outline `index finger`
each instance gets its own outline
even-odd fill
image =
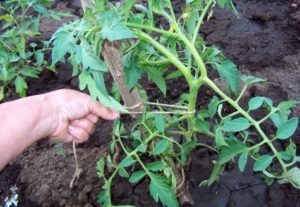
[[[104,119],[109,120],[113,120],[119,117],[120,115],[118,111],[110,109],[101,104],[100,102],[96,101],[95,103],[93,100],[90,106],[91,113],[92,113]]]

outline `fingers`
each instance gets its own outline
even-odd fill
[[[92,131],[94,127],[94,122],[92,122],[89,118],[85,118],[83,119],[71,121],[71,125],[75,125],[75,126],[83,129],[90,134]]]
[[[91,113],[92,113],[104,119],[109,120],[113,120],[119,117],[119,115],[120,115],[118,111],[112,110],[107,108],[100,103],[98,102],[92,102],[91,105]]]
[[[74,137],[77,143],[82,143],[88,140],[89,136],[89,133],[82,128],[77,126],[73,124],[70,124],[69,127],[69,134]]]

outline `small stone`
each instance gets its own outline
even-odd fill
[[[88,198],[86,194],[84,192],[80,192],[78,196],[78,201],[82,203],[83,203],[87,202]]]
[[[296,3],[292,3],[291,6],[293,8],[298,8],[298,4]]]
[[[88,203],[83,206],[85,207],[93,207],[93,205],[89,203]]]
[[[90,184],[86,184],[88,185],[84,186],[83,190],[84,194],[85,192],[86,194],[91,192],[93,188],[94,187]]]
[[[42,184],[40,188],[39,193],[40,195],[45,196],[49,194],[50,192],[50,186],[47,184]]]
[[[63,191],[61,195],[63,196],[61,197],[67,198],[71,197],[71,192],[67,190],[68,191]]]
[[[63,200],[60,200],[59,205],[60,206],[65,206],[67,201],[65,199],[61,199]]]

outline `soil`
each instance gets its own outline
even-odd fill
[[[229,59],[231,59],[239,66],[241,73],[267,78],[269,82],[265,86],[251,88],[250,95],[262,95],[270,97],[276,102],[288,99],[300,99],[300,26],[300,1],[282,0],[235,0],[239,15],[239,19],[227,11],[216,8],[211,18],[204,26],[201,32],[209,44],[214,44],[220,47]],[[112,128],[110,122],[100,122],[95,132],[87,143],[78,145],[77,149],[79,160],[79,164],[83,171],[80,179],[76,181],[73,189],[68,188],[74,172],[74,160],[71,146],[65,146],[65,157],[58,154],[53,142],[46,140],[40,141],[32,146],[0,172],[0,205],[4,204],[4,198],[11,194],[10,188],[16,185],[19,196],[19,206],[32,207],[67,206],[71,207],[81,206],[88,207],[99,206],[96,201],[98,194],[101,190],[101,183],[96,174],[96,162],[99,157],[105,155]],[[279,185],[275,183],[271,187],[267,186],[260,176],[252,172],[252,162],[248,163],[246,170],[243,174],[234,165],[227,169],[219,181],[210,187],[199,187],[200,183],[208,178],[213,166],[213,161],[217,159],[214,153],[203,148],[199,148],[193,152],[190,170],[186,173],[190,186],[190,192],[195,202],[194,206],[209,207],[269,206],[276,207],[299,207],[300,193],[289,185]],[[59,65],[57,73],[44,71],[40,79],[30,81],[28,95],[32,95],[50,91],[61,88],[72,88],[77,89],[78,80],[71,77],[71,68],[69,64]],[[113,199],[116,203],[140,206],[159,206],[150,198],[146,181],[133,186],[123,179],[119,179],[113,187]],[[172,89],[167,92],[167,102],[175,102],[182,92],[187,90],[187,86],[179,82],[171,81],[167,83]],[[41,30],[44,38],[49,38],[59,25],[77,17],[73,16],[63,19],[59,24],[47,19],[42,25]],[[69,11],[74,14],[81,14],[79,1],[58,1],[55,8],[61,11]],[[298,149],[300,145],[300,129],[297,129],[295,139]],[[162,98],[160,94],[151,93],[151,99]],[[294,110],[294,114],[300,116],[300,111],[299,107]],[[205,95],[210,95],[211,91],[204,91]],[[149,84],[148,88],[150,92],[153,85]],[[199,104],[206,102],[199,98]]]

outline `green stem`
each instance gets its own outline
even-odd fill
[[[208,78],[207,77],[204,81],[218,94],[240,113],[242,115],[250,121],[250,122],[256,129],[262,138],[268,146],[269,146],[273,153],[276,157],[280,164],[283,170],[284,174],[288,173],[287,172],[286,166],[282,159],[279,157],[278,152],[269,139],[263,131],[260,126],[258,122],[253,119],[246,111],[239,106],[237,102],[233,100],[217,87],[213,81]]]
[[[150,31],[159,33],[167,36],[174,37],[178,38],[179,37],[178,34],[164,30],[149,26],[138,24],[130,23],[126,23],[127,26],[130,27],[134,28],[147,30]]]
[[[209,0],[208,4],[207,2],[205,7],[206,8],[204,8],[198,21],[195,29],[194,32],[192,39],[192,44],[195,45],[196,40],[201,26],[203,23],[203,21],[209,9],[212,5],[215,0]]]
[[[136,33],[140,38],[145,40],[151,44],[156,48],[170,60],[182,73],[189,84],[189,85],[192,84],[193,80],[193,78],[188,69],[178,58],[162,45],[155,40],[150,36],[140,31]]]
[[[162,135],[157,135],[157,136],[167,140],[174,143],[180,148],[182,149],[182,147],[180,143],[179,143],[175,140],[166,136]]]
[[[141,65],[145,65],[158,66],[166,65],[171,63],[169,59],[164,59],[162,60],[153,61],[149,60],[145,60],[140,62]]]
[[[240,94],[236,100],[237,104],[238,103],[244,94],[246,90],[248,85],[245,85],[242,90]]]

